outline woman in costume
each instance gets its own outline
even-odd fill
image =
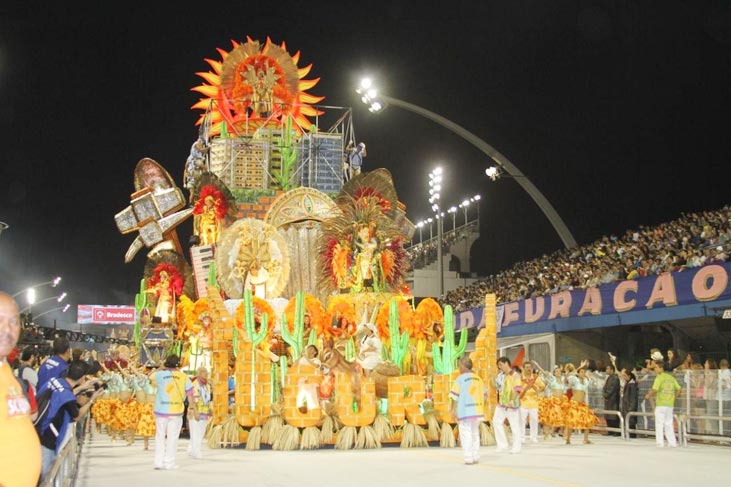
[[[566,391],[566,385],[564,379],[563,372],[560,366],[556,365],[551,373],[541,368],[539,364],[534,361],[533,363],[539,371],[541,377],[546,385],[545,392],[545,397],[541,398],[539,402],[539,422],[543,425],[544,433],[544,439],[549,439],[561,428],[565,426],[564,413],[564,402],[568,399],[565,395]]]
[[[365,323],[363,336],[360,341],[359,352],[356,360],[361,366],[366,376],[370,375],[371,371],[379,364],[383,362],[382,353],[382,343],[377,333],[375,324],[369,323]]]
[[[379,280],[379,272],[378,259],[380,255],[377,250],[378,244],[373,231],[370,225],[363,223],[358,226],[355,241],[354,271],[355,283],[355,291],[374,291],[379,292],[382,286]]]
[[[566,444],[570,444],[571,437],[573,430],[584,430],[584,436],[583,440],[584,444],[590,444],[589,435],[590,428],[596,425],[599,421],[597,417],[587,405],[587,396],[589,384],[589,380],[587,376],[588,361],[584,360],[576,371],[571,363],[566,365],[567,379],[568,386],[572,392],[568,407],[565,412],[565,429],[564,436]]]

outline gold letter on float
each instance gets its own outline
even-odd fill
[[[535,298],[535,311],[534,308],[534,299],[527,299],[524,301],[525,311],[525,323],[533,323],[539,320],[543,316],[545,309],[545,302],[543,296]]]
[[[411,424],[425,425],[426,422],[419,409],[419,404],[425,399],[426,393],[426,385],[423,377],[413,375],[408,376],[394,377],[388,379],[388,399],[389,411],[391,418],[391,424],[395,426],[402,426],[407,418]]]
[[[627,301],[626,296],[627,292],[632,292],[636,294],[638,289],[638,283],[633,280],[620,282],[615,289],[614,296],[614,307],[616,311],[621,312],[633,309],[636,305],[636,300],[634,299]]]
[[[568,291],[564,291],[551,295],[551,308],[548,319],[554,319],[559,316],[564,318],[568,318],[570,314],[570,308],[572,301],[571,293]]]
[[[353,382],[350,375],[342,373],[336,373],[336,382],[337,408],[338,416],[344,425],[355,427],[364,426],[372,424],[375,418],[376,413],[375,381],[371,378],[360,378],[360,406],[355,405],[353,390]]]
[[[271,413],[271,361],[267,359],[262,359],[252,348],[251,342],[239,340],[235,372],[235,415],[240,425],[247,427],[261,425]]]
[[[709,265],[700,269],[693,278],[692,285],[692,291],[695,298],[700,302],[712,301],[718,298],[724,291],[728,284],[728,275],[723,267],[718,265]],[[708,285],[709,279],[711,282],[710,286]]]
[[[296,427],[301,428],[312,426],[317,426],[322,416],[318,395],[318,386],[322,380],[322,375],[311,365],[297,365],[287,371],[283,393],[284,405],[283,415],[287,423]]]
[[[668,272],[658,275],[653,287],[652,293],[645,306],[650,309],[658,302],[663,302],[665,306],[672,306],[677,305],[677,298],[675,290],[674,281],[671,273]]]
[[[449,394],[453,383],[459,375],[458,370],[450,374],[444,374],[434,375],[433,394],[434,408],[438,415],[443,418],[450,418],[450,407]],[[485,365],[488,359],[477,357],[477,363],[478,367],[474,367],[473,371],[478,374],[479,365]],[[482,349],[476,347],[475,353],[482,352]],[[482,331],[479,333],[482,335]],[[451,422],[451,420],[446,421]]]
[[[601,295],[598,288],[594,287],[589,287],[586,291],[585,297],[581,308],[579,312],[578,311],[578,316],[581,316],[587,313],[591,313],[593,315],[600,315],[602,308],[602,302]]]

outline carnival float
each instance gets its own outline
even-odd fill
[[[324,99],[307,92],[318,84],[319,78],[307,78],[313,66],[300,66],[300,53],[290,54],[285,44],[250,39],[233,43],[229,50],[217,49],[218,58],[204,59],[210,69],[197,74],[204,82],[192,89],[202,96],[191,108],[201,112],[197,124],[199,133],[182,168],[183,191],[160,163],[148,157],[137,162],[129,206],[114,216],[120,233],[135,235],[124,260],[129,263],[145,248],[147,258],[135,303],[138,318],[134,336],[141,364],[157,364],[171,350],[183,356],[184,369],[192,373],[201,365],[211,369],[213,415],[207,436],[210,447],[245,445],[248,450],[270,445],[273,450],[312,449],[329,446],[340,449],[375,448],[392,441],[407,447],[437,443],[447,448],[456,445],[455,420],[449,415],[449,390],[458,373],[456,362],[466,351],[466,330],[456,333],[453,311],[428,298],[415,305],[405,281],[410,266],[404,248],[414,232],[389,171],[383,167],[351,176],[344,172],[345,150],[354,143],[350,110],[330,115],[334,122],[324,129],[330,108],[317,105]],[[496,372],[495,296],[487,296],[486,326],[479,334],[472,357],[475,371],[490,385]],[[149,385],[142,381],[131,388],[120,385],[115,396],[97,408],[97,420],[116,423],[114,430],[125,431],[125,416],[140,416],[142,407],[127,409],[116,403],[119,418],[110,412],[114,401],[149,402]],[[185,249],[177,235],[177,227],[192,222],[193,236]],[[495,395],[491,393],[486,419],[491,418]]]

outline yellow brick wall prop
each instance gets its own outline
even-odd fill
[[[355,427],[364,426],[372,424],[375,419],[377,410],[376,406],[375,383],[373,379],[364,377],[360,378],[360,389],[361,403],[356,413],[353,410],[353,386],[350,375],[336,372],[335,388],[338,416],[344,425]]]
[[[314,399],[319,401],[317,395],[318,391],[317,387],[322,382],[322,375],[318,373],[317,369],[309,365],[297,365],[288,370],[285,381],[285,386],[283,391],[284,405],[283,415],[287,424],[301,428],[309,427],[318,425],[322,417],[322,410],[318,407],[314,409],[310,403],[305,413],[301,412],[297,404],[298,396],[301,388],[306,388],[311,395],[314,395]]]
[[[395,426],[402,426],[407,418],[411,424],[425,425],[426,421],[419,409],[420,403],[423,402],[426,396],[426,384],[423,377],[415,375],[410,375],[406,376],[394,377],[388,379],[388,401],[391,424]]]

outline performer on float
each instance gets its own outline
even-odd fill
[[[204,312],[199,317],[200,328],[198,332],[190,335],[189,340],[190,345],[189,352],[190,369],[197,370],[201,367],[209,368],[211,365],[211,358],[213,339],[213,335],[212,318],[208,312]]]
[[[257,260],[252,263],[249,271],[246,276],[244,287],[246,289],[251,289],[252,295],[266,300],[267,294],[267,283],[270,277],[268,272],[264,266]]]
[[[375,230],[373,224],[362,223],[357,226],[356,236],[354,240],[355,247],[354,258],[354,276],[355,284],[353,287],[354,292],[369,291],[381,292],[382,288],[380,280],[380,254],[378,251],[378,242],[375,235]]]
[[[170,323],[174,312],[175,298],[182,293],[183,283],[183,279],[173,265],[162,263],[155,267],[153,274],[149,281],[147,292],[157,295],[157,301],[154,316],[159,318],[161,323]]]
[[[201,193],[193,209],[194,219],[194,228],[195,234],[200,238],[200,245],[206,246],[216,244],[220,237],[222,229],[222,224],[225,219],[228,210],[226,201],[221,192],[215,186],[207,185],[201,189]]]
[[[370,375],[371,371],[379,364],[383,362],[382,353],[382,343],[378,335],[375,324],[370,323],[363,323],[363,336],[360,341],[359,346],[359,352],[356,360],[361,366],[366,376]]]
[[[583,440],[584,444],[590,444],[589,436],[590,428],[599,422],[597,417],[587,405],[587,395],[589,383],[587,376],[588,361],[583,360],[578,369],[574,368],[573,364],[566,364],[567,383],[572,392],[565,418],[565,429],[564,436],[566,444],[570,444],[571,436],[573,430],[584,430],[584,435]]]

